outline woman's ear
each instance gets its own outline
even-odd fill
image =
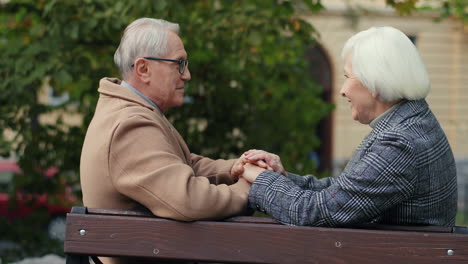
[[[379,100],[379,92],[376,90],[372,93],[372,97],[377,100],[378,98]]]
[[[148,83],[150,79],[151,72],[149,68],[149,64],[148,61],[142,58],[140,58],[136,60],[134,66],[134,72],[135,76],[143,82],[146,83]]]

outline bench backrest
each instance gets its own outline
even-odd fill
[[[109,256],[140,257],[158,260],[163,259],[182,261],[237,263],[401,263],[468,263],[468,233],[466,228],[434,227],[416,227],[363,225],[358,228],[337,228],[303,227],[281,225],[269,218],[249,217],[237,217],[219,221],[208,221],[182,222],[155,217],[147,212],[94,209],[76,206],[67,216],[66,236],[64,250],[69,258],[84,256]]]

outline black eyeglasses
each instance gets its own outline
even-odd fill
[[[179,73],[182,74],[184,73],[185,69],[188,65],[188,60],[179,60],[167,59],[151,57],[143,57],[143,58],[148,60],[163,61],[167,61],[174,62],[178,63],[179,67]],[[134,67],[134,64],[132,64],[131,67]]]

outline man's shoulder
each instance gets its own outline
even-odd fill
[[[142,120],[140,121],[149,120],[152,122],[164,122],[164,117],[155,111],[138,103],[121,99],[116,98],[111,104],[116,104],[116,107],[113,109],[115,121],[120,122],[135,121]],[[108,115],[112,115],[112,113],[104,113],[104,117]]]

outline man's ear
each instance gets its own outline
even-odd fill
[[[148,83],[150,79],[151,72],[149,66],[149,62],[146,60],[142,58],[140,58],[136,60],[134,66],[134,72],[135,76],[143,82],[146,83]]]

